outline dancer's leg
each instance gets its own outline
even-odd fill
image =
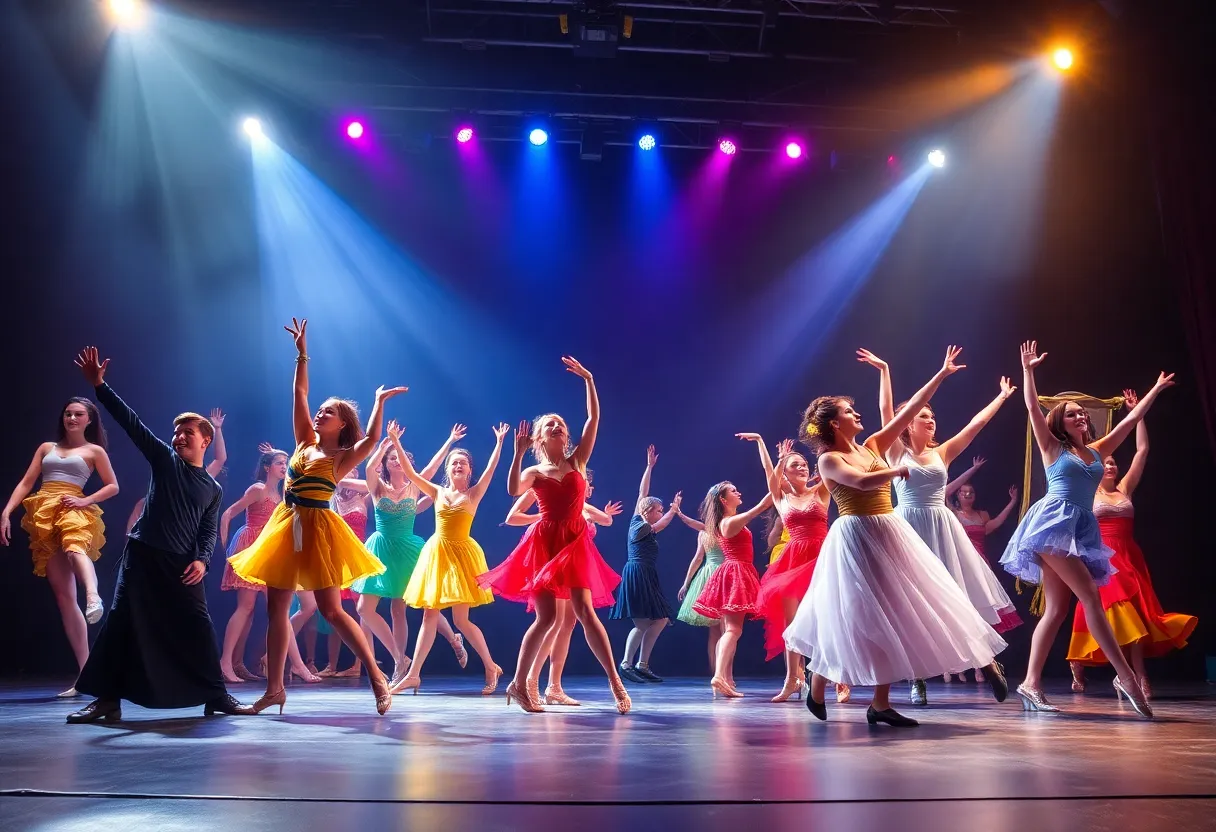
[[[396,649],[395,655],[402,658],[406,655],[409,627],[406,613],[407,607],[404,600],[400,598],[392,598],[390,602],[391,632]]]
[[[594,611],[590,590],[586,588],[571,588],[571,607],[583,627],[584,635],[588,645],[614,685],[620,686],[619,674],[613,660],[610,640],[603,624]]]
[[[315,591],[317,605],[325,619],[357,657],[361,659],[366,666],[374,690],[387,692],[387,681],[377,665],[370,646],[355,620],[345,612],[341,604],[341,589],[337,586]]]
[[[737,643],[741,633],[744,616],[739,613],[724,613],[721,617],[723,632],[718,642],[715,660],[715,678],[726,683],[733,691],[733,664]]]
[[[293,592],[267,587],[268,624],[267,641],[267,682],[266,695],[269,696],[277,693],[283,689],[284,672],[290,642],[295,640],[289,615]]]
[[[225,628],[220,663],[222,675],[226,682],[240,682],[233,669],[236,655],[236,650],[242,639],[242,635],[250,626],[258,593],[256,590],[237,589],[237,607],[230,617]]]
[[[666,618],[652,620],[650,626],[643,632],[640,660],[639,664],[648,667],[651,654],[658,638],[666,628],[670,620]]]
[[[357,610],[361,621],[387,649],[392,657],[396,665],[401,663],[402,653],[399,649],[394,635],[386,621],[378,613],[377,608],[381,597],[368,594],[361,594],[357,603]]]
[[[548,687],[556,688],[559,692],[562,688],[562,676],[568,656],[572,636],[577,620],[569,601],[560,601],[558,605],[558,615],[555,623],[557,630],[549,653],[550,659]]]
[[[94,563],[85,553],[78,551],[67,551],[66,556],[71,568],[79,584],[84,590],[86,601],[86,607],[95,601],[100,601],[98,590],[96,572]]]
[[[63,624],[64,630],[77,662],[78,670],[82,669],[88,658],[89,650],[87,623],[77,601],[76,577],[68,557],[61,552],[57,552],[47,561],[46,572],[48,581],[53,591]]]
[[[416,682],[420,679],[421,670],[432,647],[438,627],[438,622],[442,617],[440,610],[426,608],[423,612],[423,620],[417,636],[414,656],[408,672],[398,687],[404,689],[417,686]]]
[[[627,637],[625,644],[622,661],[622,667],[632,667],[634,663],[634,658],[641,646],[644,633],[649,627],[653,620],[646,618],[632,618],[634,625]]]
[[[1083,609],[1091,633],[1125,685],[1130,690],[1137,685],[1136,676],[1118,644],[1117,639],[1102,607],[1099,591],[1085,565],[1077,557],[1048,555],[1040,555],[1045,574],[1050,568],[1055,574],[1077,598]],[[1067,611],[1067,595],[1062,596],[1063,603],[1056,626],[1057,631]],[[1041,675],[1042,667],[1040,663],[1036,676]],[[1046,654],[1041,658],[1045,662]]]
[[[501,672],[495,663],[490,652],[483,633],[477,625],[472,622],[469,617],[469,605],[459,605],[452,608],[452,614],[456,626],[482,661],[485,670],[487,687],[492,684],[496,685]]]
[[[522,696],[526,690],[527,675],[541,650],[545,636],[556,618],[556,599],[551,593],[539,592],[532,597],[535,608],[535,619],[526,632],[521,642],[517,663],[512,683]]]

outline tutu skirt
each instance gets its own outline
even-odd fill
[[[1042,573],[1039,558],[1040,553],[1080,558],[1098,586],[1106,585],[1114,571],[1111,561],[1113,551],[1102,542],[1098,522],[1091,509],[1049,494],[1031,506],[1018,525],[1000,561],[1006,572],[1032,584],[1042,583]]]
[[[699,614],[693,608],[711,577],[721,567],[721,562],[713,563],[706,561],[699,569],[690,583],[677,616],[678,620],[694,626],[708,627],[718,623],[718,621]]]
[[[386,567],[369,552],[342,518],[330,509],[298,507],[294,508],[280,502],[255,542],[228,560],[236,575],[247,581],[284,590],[314,590],[337,586],[348,587],[360,578],[384,572]]]
[[[567,522],[540,520],[529,528],[514,551],[498,566],[477,577],[479,585],[508,600],[528,604],[530,610],[532,596],[538,592],[549,592],[559,599],[568,600],[574,588],[590,590],[593,607],[608,607],[614,604],[613,593],[622,578],[604,561],[593,541],[588,524],[581,518]]]
[[[492,603],[493,593],[479,585],[477,577],[487,571],[487,562],[481,546],[471,538],[451,539],[435,535],[425,543],[412,576],[404,590],[404,598],[408,606],[425,609],[443,609],[458,605],[478,606]]]
[[[365,577],[355,582],[351,588],[355,593],[390,598],[399,598],[403,596],[418,563],[424,544],[422,538],[415,534],[401,535],[386,535],[376,530],[367,539],[365,545],[368,551],[385,565],[385,570],[381,573]]]
[[[66,482],[52,481],[43,482],[39,490],[25,498],[22,504],[25,511],[20,524],[29,537],[34,575],[46,577],[46,564],[57,551],[80,551],[95,562],[101,557],[101,550],[105,543],[104,525],[101,519],[103,512],[99,506],[92,505],[82,509],[70,509],[63,506],[60,499],[66,496],[80,497],[84,494],[81,488]]]
[[[754,616],[760,612],[757,603],[760,587],[759,574],[752,563],[729,558],[711,576],[693,606],[694,611],[710,619],[719,619],[724,614],[742,614]]]
[[[653,619],[674,618],[674,613],[663,593],[656,564],[650,560],[630,558],[623,567],[615,604],[610,614],[611,619],[623,619],[640,618]]]
[[[1120,646],[1142,643],[1145,657],[1155,657],[1185,646],[1190,635],[1197,625],[1197,617],[1188,615],[1164,612],[1154,590],[1143,554],[1132,534],[1133,522],[1132,517],[1112,517],[1099,520],[1103,540],[1114,552],[1111,562],[1117,571],[1108,583],[1099,590],[1103,608]],[[1091,634],[1083,609],[1078,602],[1075,611],[1072,634],[1067,659],[1089,665],[1100,665],[1109,661]]]
[[[247,548],[256,540],[260,532],[260,528],[251,528],[244,524],[230,540],[226,554],[229,559]],[[258,591],[265,591],[265,586],[241,579],[233,570],[231,563],[226,562],[223,576],[221,582],[221,590],[228,591],[244,589]]]
[[[846,684],[868,686],[893,683],[905,679],[922,679],[988,665],[1007,644],[981,617],[947,571],[906,522],[892,513],[873,515],[844,515],[833,523],[821,548],[810,587],[784,637],[788,649],[808,657],[808,669],[829,679]]]
[[[767,661],[784,652],[785,608],[788,599],[792,599],[796,603],[800,602],[809,589],[817,560],[823,542],[823,538],[796,538],[785,546],[779,559],[768,568],[760,582],[757,603],[759,615],[764,621],[764,639]]]

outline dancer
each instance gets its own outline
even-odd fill
[[[777,562],[790,539],[790,535],[775,507],[766,513],[767,521],[765,538],[768,551],[768,562],[770,566]]]
[[[503,671],[493,660],[482,632],[469,618],[469,608],[493,602],[493,594],[478,584],[478,577],[488,570],[483,550],[470,535],[471,524],[500,459],[503,442],[511,427],[501,422],[493,431],[496,443],[482,474],[475,483],[471,479],[473,471],[471,454],[465,449],[453,449],[447,456],[444,486],[437,486],[415,471],[409,458],[401,448],[397,435],[391,435],[397,455],[409,480],[435,504],[436,531],[423,547],[404,593],[405,603],[425,611],[415,648],[415,655],[408,672],[392,689],[395,694],[411,688],[416,694],[421,682],[420,673],[433,643],[443,609],[451,608],[456,627],[464,634],[483,663],[486,679],[481,695],[493,695]]]
[[[514,454],[508,480],[508,492],[517,498],[530,489],[535,492],[542,517],[503,563],[479,577],[479,583],[505,598],[534,606],[536,618],[523,637],[513,681],[507,686],[507,704],[513,699],[527,712],[539,712],[545,709],[527,693],[527,676],[543,646],[546,634],[556,620],[557,600],[569,599],[589,646],[608,677],[618,712],[625,715],[631,708],[631,700],[617,672],[608,635],[593,608],[613,605],[612,592],[620,581],[596,549],[583,512],[586,483],[584,472],[594,447],[600,419],[599,401],[592,374],[571,356],[561,359],[567,370],[585,380],[587,417],[578,446],[571,450],[568,426],[559,414],[547,414],[536,419],[533,426],[523,421],[516,432]],[[530,448],[538,464],[521,470],[524,453]]]
[[[577,620],[569,599],[556,599],[556,619],[546,634],[540,650],[527,677],[527,689],[532,700],[548,705],[580,706],[581,702],[569,696],[562,687],[562,676],[568,655],[571,639]],[[594,538],[597,525],[611,526],[614,517],[623,511],[620,501],[607,503],[602,511],[589,503],[594,488],[592,469],[587,469],[583,514],[588,523],[588,532]],[[542,519],[539,513],[526,513],[536,501],[535,491],[529,490],[516,501],[507,515],[505,525],[528,526],[525,537],[532,533],[534,525]],[[546,662],[549,662],[549,675],[543,699],[539,689],[539,678]]]
[[[214,430],[214,439],[209,447],[214,455],[214,459],[206,465],[205,471],[213,478],[217,479],[224,469],[227,459],[226,444],[222,430],[226,417],[220,408],[213,408],[210,413],[209,420]],[[141,496],[136,502],[128,518],[125,533],[130,534],[143,511],[146,498]]]
[[[785,652],[786,674],[782,689],[771,701],[786,702],[795,692],[801,696],[804,679],[802,656],[785,648],[783,633],[792,621],[799,604],[809,588],[818,556],[828,529],[827,510],[830,497],[826,486],[817,477],[813,478],[806,458],[793,450],[793,440],[785,440],[778,444],[778,463],[775,468],[761,435],[753,433],[740,433],[737,437],[757,443],[770,494],[784,529],[789,531],[789,542],[761,580],[757,604],[764,625],[766,660]],[[847,685],[836,685],[837,701],[843,704],[850,699],[850,691]]]
[[[898,504],[894,512],[909,524],[946,568],[984,620],[1000,634],[1022,624],[1012,602],[987,563],[971,543],[960,522],[947,507],[945,500],[949,466],[969,445],[1016,389],[1006,377],[1001,377],[997,396],[972,419],[962,431],[940,444],[936,441],[935,413],[926,401],[912,417],[910,422],[886,450],[886,459],[892,466],[908,468],[909,476],[893,482]],[[910,406],[907,402],[892,408],[892,383],[888,364],[871,352],[862,348],[857,352],[858,360],[880,370],[879,407],[883,423],[888,423]],[[927,691],[922,677],[911,680],[910,701],[917,705],[927,705]]]
[[[659,456],[651,444],[647,450],[647,464],[640,483],[638,500],[629,527],[627,560],[621,572],[621,582],[614,607],[609,617],[613,619],[632,619],[633,627],[627,637],[619,670],[624,678],[640,683],[664,681],[650,670],[649,660],[656,642],[674,615],[663,593],[657,568],[658,546],[657,536],[678,513],[682,497],[678,492],[669,508],[664,514],[661,499],[649,496],[651,474]],[[640,659],[635,668],[633,660],[640,647]]]
[[[1045,417],[1040,408],[1034,372],[1047,354],[1037,355],[1037,342],[1027,340],[1021,347],[1025,402],[1046,475],[1048,492],[1025,513],[1007,546],[1001,562],[1006,571],[1030,583],[1042,584],[1046,609],[1033,631],[1027,674],[1017,689],[1026,710],[1054,712],[1060,710],[1046,699],[1041,688],[1041,674],[1051,645],[1067,612],[1068,601],[1074,593],[1083,608],[1093,638],[1119,674],[1113,684],[1118,695],[1126,696],[1140,715],[1151,719],[1152,710],[1132,669],[1125,658],[1109,621],[1104,616],[1098,586],[1108,584],[1113,570],[1110,560],[1114,552],[1102,542],[1100,529],[1092,508],[1104,470],[1103,459],[1113,454],[1147,412],[1161,391],[1173,385],[1173,375],[1160,374],[1156,384],[1116,427],[1100,439],[1092,440],[1087,410],[1076,402],[1060,402]]]
[[[723,551],[723,564],[709,578],[693,606],[694,611],[710,619],[722,619],[723,632],[717,644],[713,676],[709,683],[715,699],[719,693],[728,698],[739,698],[743,696],[734,683],[733,663],[745,616],[758,614],[759,575],[755,567],[752,535],[746,524],[771,506],[772,500],[770,493],[752,508],[742,513],[737,513],[743,497],[732,483],[724,481],[710,488],[701,506],[701,517],[707,534],[712,536]]]
[[[357,605],[360,621],[388,649],[394,660],[394,670],[390,684],[395,685],[403,679],[412,661],[405,655],[408,626],[404,596],[423,549],[423,539],[414,533],[415,517],[431,505],[433,495],[417,486],[407,474],[413,467],[413,457],[399,445],[402,428],[394,421],[390,421],[385,438],[368,461],[368,470],[376,474],[365,483],[375,506],[376,530],[366,541],[367,549],[385,564],[385,572],[356,581],[351,589],[360,596]],[[438,470],[453,443],[465,435],[464,425],[457,425],[439,450],[417,477],[427,482]],[[453,634],[451,626],[440,614],[435,623],[452,645],[461,645],[456,654],[462,668],[468,663],[462,638]],[[390,598],[391,630],[377,610],[381,598]]]
[[[874,697],[867,711],[867,722],[909,727],[919,724],[890,708],[890,683],[982,666],[998,703],[1008,694],[1004,677],[992,657],[1007,645],[980,616],[951,576],[906,522],[893,512],[890,498],[891,480],[911,474],[906,466],[885,467],[881,459],[946,378],[964,366],[954,363],[960,350],[950,346],[940,370],[913,397],[903,411],[860,445],[856,440],[863,429],[860,416],[848,397],[819,397],[805,410],[799,433],[817,454],[819,472],[840,512],[822,546],[810,587],[785,635],[787,647],[806,656],[812,677],[808,708],[819,719],[827,719],[824,690],[828,677],[852,685],[874,686]]]
[[[0,515],[0,546],[11,544],[11,515],[19,504],[26,511],[21,523],[29,538],[34,575],[47,578],[56,599],[65,633],[76,659],[78,671],[84,667],[89,655],[87,624],[99,622],[105,609],[98,592],[94,562],[100,557],[105,540],[100,503],[120,492],[106,449],[107,437],[96,406],[87,398],[73,397],[62,407],[56,441],[42,443]],[[83,489],[95,470],[103,483],[94,493],[85,497]],[[85,590],[85,607],[83,615],[78,605],[77,581]],[[64,698],[76,697],[75,686],[57,695]],[[41,487],[30,494],[41,476]]]
[[[266,585],[269,620],[267,691],[254,705],[255,713],[277,704],[281,714],[286,700],[283,675],[289,640],[294,636],[288,613],[295,590],[312,591],[322,614],[366,666],[375,696],[377,713],[384,715],[392,705],[388,682],[375,663],[374,654],[355,621],[341,607],[341,588],[364,576],[384,571],[384,565],[374,558],[328,503],[338,483],[369,455],[380,436],[384,403],[407,389],[378,387],[365,436],[353,404],[342,399],[327,398],[310,419],[305,320],[294,320],[286,330],[291,334],[298,352],[294,377],[293,425],[297,446],[289,463],[284,502],[277,507],[256,542],[229,561],[237,575],[248,581]]]
[[[148,708],[183,708],[203,704],[205,715],[253,713],[228,694],[221,677],[219,655],[202,582],[214,547],[222,490],[203,467],[205,451],[213,435],[210,423],[198,413],[184,413],[175,418],[172,447],[156,437],[104,381],[110,360],[100,361],[96,347],[86,347],[75,360],[100,402],[134,442],[152,468],[145,509],[125,546],[111,608],[76,684],[79,691],[97,697],[90,704],[66,717],[69,724],[121,719],[121,699]]]
[[[1099,589],[1101,604],[1116,639],[1135,672],[1145,699],[1152,700],[1152,694],[1144,664],[1145,656],[1158,656],[1185,646],[1197,623],[1195,616],[1164,612],[1154,590],[1144,556],[1133,535],[1134,511],[1131,498],[1138,485],[1147,460],[1149,445],[1146,422],[1143,418],[1136,425],[1135,435],[1136,453],[1127,472],[1120,480],[1118,465],[1110,454],[1103,459],[1103,473],[1093,504],[1103,543],[1114,551],[1110,564],[1116,570],[1110,581]],[[1068,654],[1073,676],[1072,690],[1084,693],[1084,666],[1105,664],[1107,659],[1087,625],[1084,608],[1078,603],[1075,609],[1073,631]],[[1134,390],[1124,390],[1124,404],[1131,411],[1139,400]]]
[[[677,619],[693,626],[704,627],[708,630],[708,652],[711,677],[715,676],[717,646],[722,634],[722,620],[718,618],[710,618],[697,613],[694,607],[710,578],[723,564],[725,556],[722,548],[714,537],[702,531],[698,533],[696,551],[691,561],[683,584],[676,595],[681,604]]]
[[[357,467],[339,483],[331,502],[331,506],[361,541],[367,541],[368,501],[367,481],[359,477],[359,471]],[[356,655],[351,665],[345,670],[338,671],[342,644],[340,636],[317,611],[310,619],[306,627],[311,626],[314,642],[313,652],[315,656],[315,638],[322,633],[326,636],[327,662],[323,670],[317,671],[315,663],[311,660],[307,665],[308,669],[322,678],[359,678],[362,671],[362,662]],[[353,601],[356,605],[356,615],[359,597],[351,588],[342,589],[342,602]],[[361,630],[370,646],[373,635],[370,629],[360,621]]]

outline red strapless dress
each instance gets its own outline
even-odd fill
[[[987,559],[985,548],[985,541],[987,536],[985,530],[986,523],[976,524],[974,525],[962,523],[964,529],[973,546],[979,554]]]
[[[779,557],[767,570],[761,580],[757,600],[758,616],[764,619],[764,629],[766,660],[782,654],[786,650],[783,635],[786,625],[784,608],[786,598],[800,602],[810,586],[815,565],[828,530],[827,514],[819,502],[815,500],[808,508],[791,510],[782,518],[790,539]]]
[[[541,518],[526,531],[518,546],[501,564],[478,577],[478,583],[503,598],[532,606],[532,597],[539,592],[548,592],[560,599],[570,599],[572,589],[589,589],[594,607],[608,607],[614,604],[613,592],[622,578],[607,564],[593,542],[594,531],[582,514],[585,498],[586,483],[581,473],[574,469],[561,478],[537,477],[532,487],[536,497]]]
[[[727,613],[741,613],[755,616],[760,612],[757,603],[760,587],[759,575],[754,565],[752,534],[745,525],[733,538],[716,537],[724,555],[723,564],[713,573],[693,605],[694,611],[708,618],[716,619]],[[794,535],[791,530],[791,544]]]

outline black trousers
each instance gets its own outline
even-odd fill
[[[203,582],[187,587],[180,578],[190,562],[189,556],[159,550],[129,538],[122,557],[119,576],[110,610],[76,684],[77,690],[103,700],[126,700],[147,708],[185,708],[199,705],[226,695],[219,664],[219,651],[208,611]]]

